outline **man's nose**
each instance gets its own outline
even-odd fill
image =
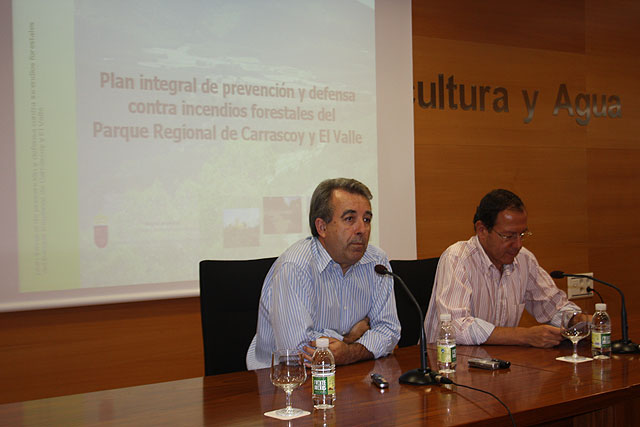
[[[519,249],[520,249],[523,247],[523,243],[524,239],[520,234],[518,234],[515,239],[513,245]]]

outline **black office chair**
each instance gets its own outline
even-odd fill
[[[215,375],[230,372],[246,370],[245,356],[256,330],[259,300],[264,280],[276,257],[250,260],[205,260],[200,262],[200,301],[205,364],[205,375]]]
[[[414,296],[423,311],[425,317],[431,295],[439,257],[433,258],[414,260],[391,260],[390,264],[393,272],[400,276],[404,281]],[[419,320],[419,316],[415,306],[400,284],[394,278],[394,290],[398,315],[401,325],[401,336],[398,346],[403,347],[409,346],[417,344],[420,338],[420,322],[424,322],[424,318]]]

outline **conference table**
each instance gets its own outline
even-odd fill
[[[419,347],[414,346],[397,349],[388,357],[336,368],[337,402],[335,408],[325,411],[312,409],[310,379],[292,394],[293,406],[312,412],[307,416],[286,422],[267,417],[263,413],[284,407],[284,392],[270,384],[269,369],[234,373],[0,405],[0,425],[9,426],[144,425],[196,426],[205,425],[273,425],[278,426],[341,425],[512,425],[507,410],[494,398],[484,393],[454,385],[411,386],[397,383],[399,376],[406,371],[419,367]],[[504,346],[458,346],[458,367],[452,378],[456,383],[471,386],[493,393],[508,406],[518,426],[551,423],[555,425],[632,425],[640,422],[640,355],[615,355],[609,360],[573,364],[554,360],[558,356],[571,354],[570,342],[566,341],[556,348],[544,349]],[[473,357],[493,357],[511,361],[509,369],[491,371],[468,367],[467,360]],[[370,374],[375,372],[383,375],[390,383],[388,389],[379,389],[371,383]],[[428,345],[429,360],[435,365],[435,346]],[[589,353],[588,340],[580,344],[580,353],[585,355]]]

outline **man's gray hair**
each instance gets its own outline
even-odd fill
[[[373,197],[367,186],[357,180],[348,178],[335,178],[322,181],[315,189],[311,199],[309,217],[309,223],[312,235],[318,238],[318,233],[315,224],[316,219],[321,218],[328,224],[333,217],[333,211],[331,203],[331,199],[333,191],[338,189],[346,191],[353,194],[358,194],[370,201]]]

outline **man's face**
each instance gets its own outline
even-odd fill
[[[512,264],[523,245],[520,234],[528,231],[527,222],[527,212],[507,209],[500,212],[497,217],[493,228],[489,231],[481,221],[476,221],[476,231],[480,242],[492,263],[501,271],[504,264]]]
[[[372,215],[370,201],[364,196],[338,189],[333,191],[330,203],[333,210],[333,218],[327,223],[320,218],[316,218],[316,228],[318,232],[320,241],[334,261],[340,265],[344,273],[352,265],[361,259],[367,249],[371,226]]]

